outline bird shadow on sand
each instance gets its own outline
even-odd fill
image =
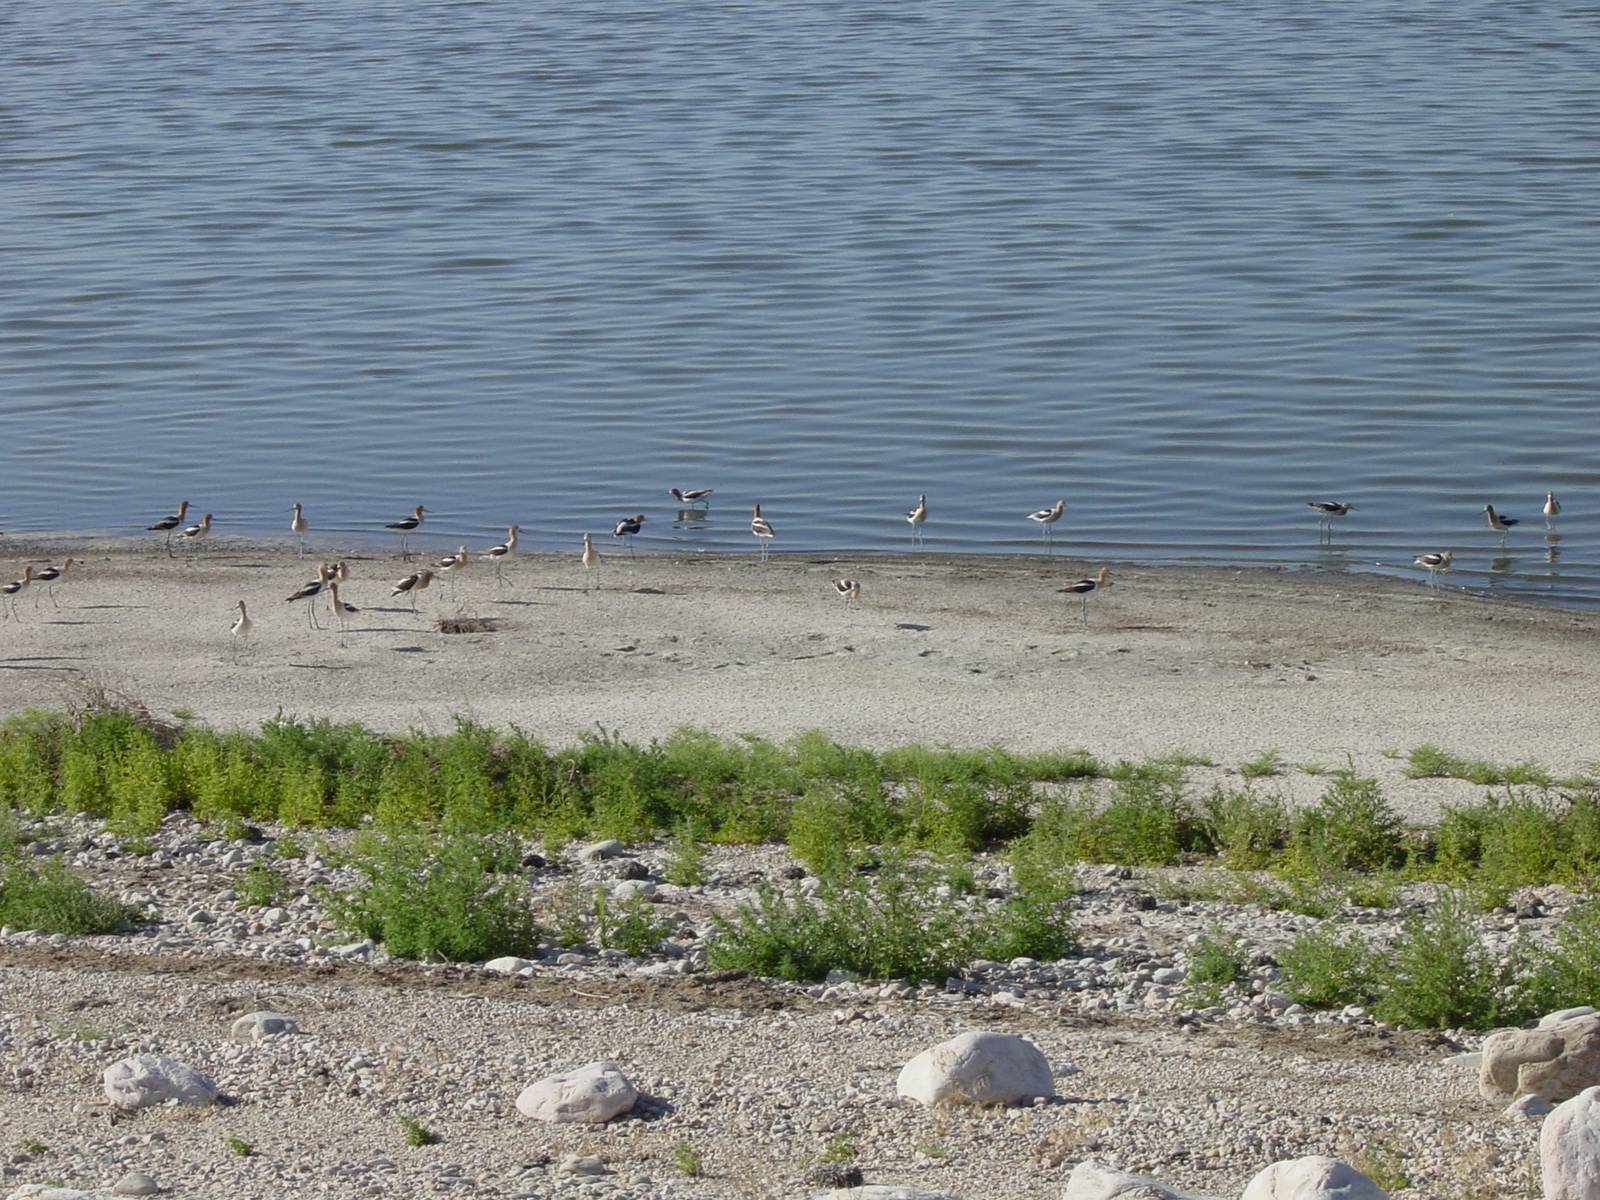
[[[391,647],[395,653],[416,653],[420,654],[429,652],[428,648],[418,645]]]
[[[385,633],[392,634],[407,633],[407,634],[416,632],[415,628],[403,627],[350,627],[346,632],[353,634]]]
[[[49,625],[74,626],[81,626],[93,624],[93,622],[78,620],[52,619],[41,623]]]
[[[896,624],[895,628],[899,630],[919,632],[926,632],[931,631],[933,627],[929,625],[909,622],[902,622]]]
[[[541,602],[528,600],[497,599],[489,602],[496,605],[519,606],[532,607],[537,606],[543,606]]]
[[[116,610],[120,609],[135,610],[142,610],[154,607],[149,605],[129,604],[91,604],[89,605],[77,605],[78,608],[86,610]]]
[[[55,666],[29,665],[4,661],[0,661],[0,670],[24,672],[57,673],[82,673],[80,668],[69,666]]]
[[[350,665],[342,664],[308,663],[292,663],[285,664],[292,668],[299,669],[335,671],[347,671],[353,669]]]

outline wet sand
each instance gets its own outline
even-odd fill
[[[67,540],[20,545],[6,538],[0,573],[72,553],[86,564],[58,589],[59,610],[37,589],[0,628],[0,713],[68,703],[88,685],[122,690],[160,712],[184,712],[215,726],[253,726],[277,713],[356,720],[381,728],[447,729],[456,715],[523,728],[560,745],[599,725],[644,742],[685,723],[781,739],[815,727],[843,741],[881,746],[917,741],[1030,749],[1081,747],[1111,760],[1191,750],[1229,766],[1273,748],[1290,764],[1354,765],[1392,781],[1400,777],[1394,754],[1431,740],[1459,753],[1574,771],[1600,757],[1600,615],[1450,594],[1437,598],[1418,582],[1253,570],[1114,567],[1114,587],[1090,597],[1088,626],[1080,624],[1078,599],[1054,591],[1099,566],[1063,556],[775,556],[766,567],[745,556],[628,556],[609,547],[590,591],[576,555],[519,555],[497,587],[492,566],[476,560],[458,582],[435,582],[414,614],[391,582],[414,567],[394,554],[352,551],[345,598],[359,609],[341,633],[324,600],[311,630],[303,606],[282,599],[314,574],[313,558],[297,559],[293,545],[218,541],[175,561],[152,545]],[[1413,802],[1428,806],[1479,790],[1453,781],[1406,782]],[[256,631],[235,665],[229,627],[237,599],[247,600]],[[442,634],[440,616],[492,618],[493,633]],[[847,609],[829,582],[843,575],[862,581],[861,608]],[[1297,794],[1323,785],[1292,771],[1281,784]]]

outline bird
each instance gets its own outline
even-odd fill
[[[193,542],[197,554],[200,541],[207,537],[212,527],[213,513],[204,514],[200,523],[186,527],[182,532],[180,536]]]
[[[291,532],[299,537],[299,556],[303,557],[305,550],[304,535],[309,528],[303,517],[302,504],[296,501],[292,506],[292,517],[290,525]]]
[[[1319,513],[1320,530],[1324,532],[1331,541],[1332,527],[1333,518],[1342,518],[1354,507],[1353,503],[1346,501],[1315,501],[1306,503]]]
[[[833,587],[837,594],[843,598],[847,608],[854,607],[860,602],[861,586],[859,581],[852,579],[838,579],[833,581]]]
[[[1107,588],[1111,585],[1109,568],[1102,566],[1095,577],[1081,579],[1058,590],[1059,592],[1078,595],[1082,600],[1082,623],[1087,626],[1087,602],[1089,595],[1098,589]]]
[[[502,569],[504,561],[514,553],[517,545],[517,536],[520,529],[519,525],[514,524],[507,527],[507,537],[504,543],[492,547],[481,556],[484,558],[493,561],[496,569],[497,584],[503,582]]]
[[[409,533],[421,527],[423,523],[424,507],[420,504],[414,507],[412,516],[386,524],[386,528],[400,532],[401,536],[401,551],[402,557],[408,557],[407,550],[407,540]]]
[[[922,529],[928,515],[928,510],[925,495],[920,495],[917,506],[906,514],[906,518],[912,529],[912,537],[913,545],[922,544]]]
[[[751,532],[760,540],[760,558],[763,562],[767,561],[771,542],[775,537],[775,529],[767,519],[762,515],[760,504],[753,504],[753,515],[751,521]]]
[[[1496,512],[1492,504],[1485,504],[1484,509],[1488,526],[1501,534],[1501,547],[1505,545],[1507,535],[1511,528],[1520,523],[1520,519],[1507,517]]]
[[[1053,545],[1053,525],[1062,517],[1066,504],[1065,499],[1058,499],[1053,507],[1036,511],[1027,515],[1028,519],[1038,523],[1041,529],[1041,535],[1049,544]]]
[[[16,597],[31,584],[33,577],[33,568],[30,564],[25,566],[24,573],[22,577],[0,587],[0,595],[10,602],[8,609],[8,619],[14,615],[20,622],[20,614],[16,609]]]
[[[1437,589],[1437,574],[1442,571],[1448,571],[1454,554],[1450,551],[1423,553],[1414,559],[1414,564],[1427,569],[1429,576],[1429,586]]]
[[[684,490],[674,487],[668,489],[668,494],[674,498],[680,505],[690,508],[703,508],[708,506],[708,499],[715,489],[690,489]]]
[[[1550,490],[1547,494],[1545,503],[1542,510],[1545,517],[1546,529],[1552,527],[1561,511],[1561,506],[1554,492]]]
[[[446,556],[438,561],[437,570],[439,574],[447,576],[451,582],[453,589],[455,576],[464,571],[468,563],[468,557],[465,545],[459,545],[456,554]]]
[[[633,538],[641,531],[642,525],[646,519],[645,515],[640,514],[633,517],[625,517],[618,521],[613,530],[613,538],[627,537],[631,556],[633,552]]]
[[[339,560],[332,565],[331,572],[332,579],[342,584],[347,583],[351,575],[346,560]]]
[[[340,625],[342,630],[347,629],[347,616],[354,614],[358,611],[355,607],[343,601],[339,594],[339,585],[337,579],[333,579],[326,585],[330,596],[330,603],[334,614]]]
[[[285,598],[285,602],[308,601],[306,607],[309,625],[314,628],[320,628],[315,616],[315,604],[310,602],[325,591],[327,583],[324,579],[320,577],[303,585]],[[319,577],[322,570],[319,566]]]
[[[586,592],[588,589],[588,572],[601,562],[601,557],[592,545],[592,535],[586,531],[583,535],[583,549],[581,561],[586,573]]]
[[[69,558],[65,559],[60,567],[48,566],[32,577],[35,582],[44,582],[47,586],[47,593],[54,606],[59,607],[59,603],[54,598],[54,585],[64,579],[73,565],[81,565],[80,561]],[[39,599],[36,595],[36,606]]]
[[[237,663],[240,644],[250,636],[254,625],[247,613],[245,601],[241,599],[236,603],[237,616],[231,627],[233,654],[233,660]]]
[[[405,594],[409,595],[413,609],[417,608],[417,594],[429,587],[433,577],[433,571],[429,569],[423,569],[398,580],[395,585],[391,597]]]
[[[187,500],[182,500],[174,513],[167,516],[148,526],[146,530],[155,531],[162,531],[167,533],[166,545],[168,554],[172,556],[171,544],[172,532],[182,525],[190,505]]]

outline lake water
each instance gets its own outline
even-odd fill
[[[187,497],[226,533],[281,530],[298,499],[315,529],[348,542],[424,503],[438,544],[487,543],[512,520],[530,547],[566,546],[634,511],[649,515],[640,548],[752,549],[747,505],[760,499],[786,550],[905,547],[904,511],[928,493],[930,551],[1014,551],[1039,545],[1026,513],[1066,497],[1059,549],[1094,559],[1302,564],[1405,570],[1417,552],[1454,547],[1457,583],[1594,606],[1600,594],[1600,9],[1574,3],[1161,4],[691,4],[38,2],[0,9],[0,469],[3,529],[138,529]],[[708,521],[675,526],[667,486],[716,488]],[[1306,500],[1354,499],[1328,550]],[[1525,521],[1502,553],[1480,510],[1487,500]],[[1537,511],[1549,487],[1567,508],[1553,539]]]

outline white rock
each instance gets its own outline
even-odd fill
[[[483,969],[493,973],[508,975],[513,975],[536,965],[530,960],[514,956],[503,956],[483,963]]]
[[[1032,1099],[1054,1095],[1052,1074],[1049,1063],[1034,1044],[1014,1035],[969,1031],[916,1056],[900,1072],[896,1086],[897,1093],[928,1105],[955,1104],[989,1105],[1026,1103]]]
[[[836,1189],[817,1193],[814,1200],[956,1200],[947,1194],[908,1186],[874,1184],[842,1189]]]
[[[619,857],[624,853],[624,847],[622,843],[614,839],[608,839],[581,847],[577,852],[577,858],[581,861],[589,862]]]
[[[1387,1194],[1363,1174],[1343,1162],[1322,1156],[1309,1156],[1274,1163],[1255,1176],[1247,1186],[1241,1200],[1388,1200]]]
[[[1516,1098],[1503,1110],[1503,1115],[1511,1119],[1539,1120],[1553,1111],[1556,1106],[1550,1101],[1538,1096],[1530,1094]]]
[[[219,1089],[213,1081],[193,1068],[169,1056],[158,1054],[141,1054],[118,1062],[107,1068],[103,1074],[105,1094],[114,1106],[129,1111],[172,1101],[182,1104],[211,1104],[218,1098]]]
[[[558,1163],[558,1171],[565,1174],[586,1175],[600,1175],[605,1173],[604,1160],[598,1155],[586,1155],[568,1154]]]
[[[258,1042],[270,1037],[300,1033],[298,1024],[289,1017],[271,1011],[258,1011],[238,1017],[230,1027],[229,1037],[231,1041],[248,1043]]]
[[[1560,1104],[1545,1119],[1540,1132],[1539,1147],[1545,1200],[1600,1200],[1600,1087],[1591,1087]]]
[[[654,898],[657,890],[655,884],[648,880],[624,880],[610,886],[610,895],[613,900],[620,902],[629,901],[637,897],[644,899]]]
[[[1555,1011],[1542,1017],[1537,1024],[1538,1028],[1547,1029],[1563,1023],[1574,1018],[1595,1015],[1598,1010],[1590,1006],[1578,1006]]]
[[[603,1123],[632,1109],[638,1098],[638,1092],[616,1064],[609,1062],[594,1062],[572,1071],[551,1076],[528,1085],[517,1098],[516,1106],[521,1115],[542,1121],[560,1123],[576,1122]]]
[[[358,942],[346,944],[329,948],[328,953],[335,957],[347,959],[370,958],[376,949],[374,944],[370,939]]]
[[[1076,1166],[1069,1180],[1062,1200],[1200,1200],[1149,1178],[1127,1174],[1110,1169],[1093,1160],[1087,1160]]]
[[[149,1176],[136,1172],[130,1172],[122,1177],[110,1190],[118,1196],[147,1196],[156,1194],[161,1191],[160,1185]]]
[[[6,1200],[108,1200],[110,1194],[98,1189],[90,1191],[40,1184],[25,1185],[9,1194]]]

